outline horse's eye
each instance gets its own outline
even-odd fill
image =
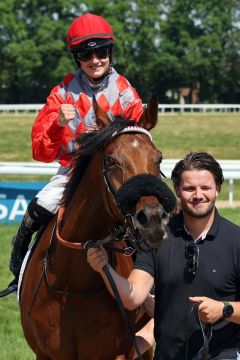
[[[111,167],[115,165],[115,160],[110,156],[106,156],[105,159],[105,164],[107,168]]]
[[[158,157],[156,160],[156,165],[160,165],[162,162],[162,157]]]

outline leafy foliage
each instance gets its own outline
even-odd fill
[[[103,16],[111,23],[117,38],[113,61],[116,69],[127,77],[145,101],[151,93],[157,93],[160,102],[176,101],[176,99],[169,100],[166,96],[167,89],[174,93],[179,87],[196,85],[200,87],[200,102],[223,102],[230,103],[239,102],[240,64],[239,60],[240,46],[240,2],[236,0],[199,0],[195,1],[183,0],[135,0],[130,2],[122,0],[103,0],[98,2],[91,0],[78,3],[72,0],[6,0],[0,2],[0,49],[2,64],[0,79],[0,87],[1,103],[43,103],[51,88],[61,81],[66,74],[76,68],[66,46],[66,33],[72,20],[83,13],[90,12]]]

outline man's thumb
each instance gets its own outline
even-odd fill
[[[200,303],[203,302],[204,298],[202,297],[189,297],[189,301],[196,303]]]

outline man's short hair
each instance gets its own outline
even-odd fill
[[[173,182],[174,186],[179,186],[181,182],[182,172],[189,170],[205,170],[209,171],[213,176],[216,184],[220,189],[224,180],[223,173],[219,163],[215,160],[213,156],[205,152],[192,152],[188,154],[184,159],[177,162],[172,172],[171,178]]]

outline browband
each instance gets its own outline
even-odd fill
[[[152,136],[151,136],[150,132],[149,132],[145,129],[139,126],[129,126],[125,128],[119,132],[117,132],[113,133],[113,137],[120,134],[125,133],[142,133],[146,135],[152,140]]]

